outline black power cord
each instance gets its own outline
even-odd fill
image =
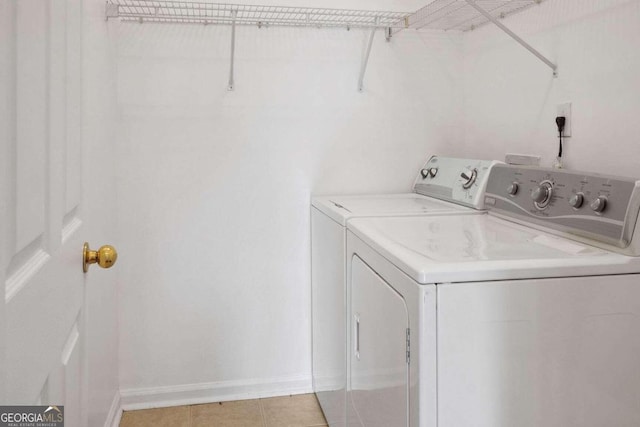
[[[564,128],[565,127],[566,119],[564,116],[559,116],[555,119],[559,134],[559,146],[558,159],[560,160],[562,157],[563,145],[562,141]]]

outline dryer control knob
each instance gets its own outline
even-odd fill
[[[464,172],[460,175],[464,181],[461,186],[465,189],[469,189],[473,184],[476,180],[478,171],[475,167],[474,169]]]
[[[599,196],[591,202],[590,206],[593,211],[597,213],[600,213],[604,211],[606,207],[607,203],[607,198],[604,196]]]
[[[507,189],[508,194],[511,195],[516,195],[519,189],[519,186],[517,182],[513,182],[512,185],[511,183]]]
[[[583,193],[575,193],[569,200],[569,205],[576,209],[580,208],[583,204],[584,200],[584,196]]]
[[[427,168],[423,169],[422,169],[420,173],[421,173],[422,178],[425,179],[428,177],[429,177],[430,173],[429,169],[425,169]]]

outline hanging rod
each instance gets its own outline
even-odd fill
[[[222,24],[269,26],[340,27],[351,28],[399,28],[405,26],[405,19],[411,14],[405,12],[319,8],[274,6],[242,5],[201,2],[164,1],[148,0],[108,0],[106,10],[106,18],[118,18],[123,21],[182,23]]]

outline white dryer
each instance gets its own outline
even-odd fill
[[[351,219],[361,217],[401,216],[465,215],[482,213],[484,191],[491,166],[499,162],[491,161],[462,159],[433,156],[424,165],[414,183],[413,193],[382,195],[313,197],[311,210],[312,250],[313,375],[313,387],[330,427],[346,426],[347,357],[347,305],[348,297],[346,285],[346,225]]]
[[[625,427],[640,426],[640,228],[637,224],[640,207],[640,182],[630,179],[575,172],[497,165],[490,172],[485,198],[490,215],[354,219],[348,223],[348,279],[351,289],[350,324],[350,418],[360,426],[479,427],[597,427],[608,426]]]

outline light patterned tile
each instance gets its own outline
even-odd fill
[[[192,406],[191,412],[192,416],[192,427],[264,427],[260,405],[258,400],[247,400],[243,401],[238,401],[217,403]]]
[[[299,395],[283,397],[268,398],[260,400],[267,427],[297,427],[320,426],[326,426],[326,421],[314,394],[307,394],[305,395]]]
[[[124,411],[119,427],[189,427],[190,421],[190,408],[187,406],[179,406],[177,407],[163,408],[143,410],[133,411]]]

